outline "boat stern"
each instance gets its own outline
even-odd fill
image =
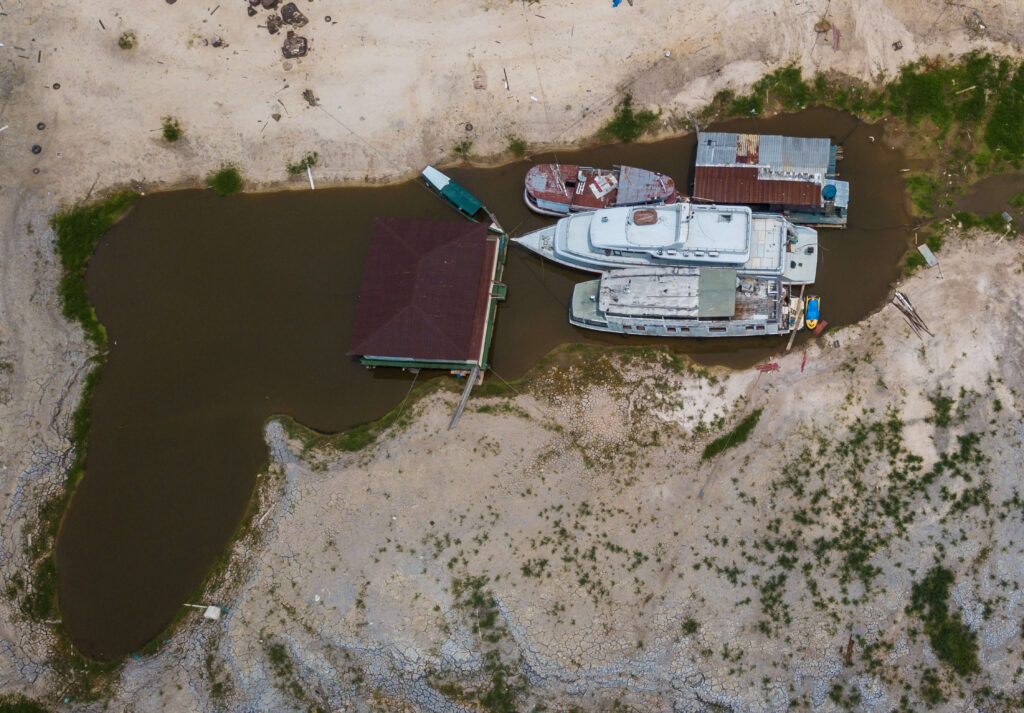
[[[785,282],[792,284],[811,284],[815,282],[818,263],[819,249],[817,231],[812,228],[788,224],[786,228],[787,234],[787,242],[784,254],[783,278]]]

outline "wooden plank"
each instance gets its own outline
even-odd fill
[[[472,388],[476,384],[480,377],[480,369],[479,365],[475,365],[467,381],[467,383],[456,410],[449,424],[448,431],[454,429],[464,410],[469,398]]]

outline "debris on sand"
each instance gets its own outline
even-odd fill
[[[279,16],[275,15],[270,15],[267,19],[266,25],[268,32],[272,35],[277,33],[282,25],[282,20]]]
[[[281,16],[284,22],[296,27],[301,27],[307,24],[308,20],[298,9],[294,2],[290,2],[281,7]]]
[[[295,58],[304,57],[307,53],[307,38],[296,35],[294,31],[288,31],[286,39],[282,47],[282,51],[285,58]]]
[[[312,106],[316,106],[319,100],[314,93],[312,89],[305,89],[302,94],[303,99],[304,99]]]

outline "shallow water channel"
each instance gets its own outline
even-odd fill
[[[87,271],[88,292],[109,334],[110,353],[93,400],[86,475],[72,501],[58,540],[59,595],[64,626],[78,648],[89,657],[110,659],[139,648],[166,626],[221,552],[245,511],[257,474],[268,458],[261,427],[272,414],[288,414],[316,429],[334,432],[383,415],[406,395],[412,375],[385,369],[365,370],[346,355],[371,224],[377,215],[455,220],[457,216],[417,182],[385,187],[308,190],[221,198],[209,191],[182,191],[146,196],[100,243]],[[820,231],[822,255],[815,292],[822,296],[823,317],[835,326],[857,320],[878,306],[899,271],[898,262],[912,236],[905,211],[901,155],[885,146],[882,126],[866,126],[839,112],[816,109],[789,116],[730,122],[715,128],[833,138],[846,148],[839,175],[851,182],[850,227],[844,231]],[[572,285],[591,276],[562,269],[512,248],[505,273],[510,295],[498,312],[492,356],[495,371],[507,380],[519,376],[551,348],[568,341],[639,345],[643,340],[579,330],[566,323]],[[629,164],[669,173],[688,192],[695,140],[693,135],[652,144],[607,146],[557,154],[560,162],[594,165]],[[521,201],[522,178],[531,163],[522,161],[494,169],[452,169],[450,174],[486,202],[516,235],[546,223],[526,210]],[[782,348],[782,338],[654,340],[706,363],[748,366]]]

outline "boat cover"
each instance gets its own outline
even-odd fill
[[[619,169],[618,182],[618,191],[615,202],[617,206],[641,204],[659,200],[664,200],[671,195],[674,189],[674,183],[666,176],[648,170],[622,165]]]
[[[471,216],[475,215],[483,206],[481,202],[460,185],[453,181],[449,181],[440,191],[441,195],[455,205],[458,209]]]

